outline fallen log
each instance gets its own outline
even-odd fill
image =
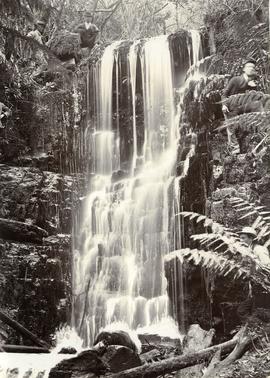
[[[0,218],[0,238],[7,240],[26,242],[41,243],[43,238],[48,236],[47,231],[37,226],[28,224],[27,223],[8,219]]]
[[[203,378],[209,378],[217,376],[221,371],[227,368],[232,365],[233,362],[242,357],[242,356],[245,352],[247,347],[251,340],[250,337],[246,336],[246,328],[245,326],[238,334],[238,340],[236,345],[232,352],[223,360],[221,362],[221,351],[220,349],[216,352],[203,376]]]
[[[47,342],[41,340],[35,335],[34,334],[19,323],[11,318],[1,311],[0,312],[0,320],[12,328],[17,331],[23,336],[27,338],[33,342],[36,345],[43,348],[50,349],[50,345],[46,343]]]
[[[179,370],[202,363],[208,360],[220,349],[223,356],[229,353],[234,349],[237,344],[239,339],[238,336],[236,337],[230,340],[221,344],[210,347],[203,350],[188,354],[170,358],[162,361],[152,363],[147,365],[145,364],[139,367],[131,369],[107,376],[109,378],[152,378]]]
[[[0,348],[0,354],[1,352],[12,353],[27,353],[31,354],[33,353],[37,354],[46,353],[46,354],[50,353],[49,349],[40,347],[25,346],[19,345],[14,345],[2,344]]]

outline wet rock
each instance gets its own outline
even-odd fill
[[[224,179],[227,184],[236,184],[242,182],[248,182],[260,179],[262,176],[262,172],[259,170],[253,157],[246,154],[242,154],[240,155],[235,155],[227,157],[224,161]]]
[[[127,347],[118,345],[110,345],[102,357],[102,360],[108,365],[111,372],[116,373],[124,370],[133,368],[134,367],[140,366],[142,363],[138,354],[131,349]]]
[[[183,349],[183,354],[187,354],[202,350],[212,345],[212,342],[215,331],[214,329],[210,329],[209,331],[205,331],[205,330],[201,328],[199,324],[192,324],[189,328],[187,333],[183,341],[184,351]],[[194,366],[181,370],[181,378],[197,377],[201,376],[201,372],[205,364],[200,364],[195,366]]]
[[[112,183],[114,183],[123,179],[127,177],[128,176],[128,172],[127,171],[119,170],[118,171],[114,171],[112,175]]]
[[[0,307],[7,310],[8,315],[23,324],[40,338],[50,342],[50,335],[54,334],[55,330],[59,324],[68,322],[67,316],[70,310],[71,290],[70,282],[71,270],[71,246],[64,247],[59,244],[54,245],[12,242],[6,240],[0,239]],[[10,329],[6,329],[8,336],[8,343],[13,344],[20,343],[19,335],[12,333]]]
[[[258,181],[256,185],[256,190],[261,200],[261,204],[267,206],[268,210],[270,207],[270,175],[268,174],[267,174]]]
[[[62,354],[76,354],[77,352],[77,350],[73,347],[64,347],[57,353]]]
[[[143,363],[147,363],[160,360],[160,359],[164,358],[164,353],[161,353],[161,351],[155,348],[153,348],[147,352],[140,354],[140,358]]]
[[[86,374],[95,374],[92,376],[97,376],[104,375],[108,371],[108,367],[95,350],[88,350],[81,353],[77,356],[69,359],[64,360],[59,363],[51,370],[49,374],[49,378],[56,378],[63,377],[67,378],[76,377]]]
[[[94,343],[94,345],[95,345],[102,341],[103,342],[108,345],[119,345],[124,346],[131,349],[136,352],[137,352],[137,348],[135,344],[131,339],[128,333],[123,331],[114,331],[110,332],[106,331],[102,331],[97,337]]]
[[[199,324],[192,324],[189,328],[186,336],[183,342],[184,348],[184,354],[186,354],[198,351],[206,348],[210,346],[211,346],[214,334],[215,334],[215,330],[211,329],[208,331],[202,329]]]
[[[26,242],[41,243],[44,237],[48,236],[48,232],[39,227],[29,224],[12,220],[0,218],[0,238],[10,240]]]
[[[79,186],[76,178],[71,176],[65,176],[49,172],[43,172],[39,169],[26,167],[16,167],[0,164],[0,218],[11,219],[18,221],[29,223],[42,228],[50,234],[63,233],[71,233],[72,209],[79,200]]]

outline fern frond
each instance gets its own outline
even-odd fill
[[[261,92],[253,90],[252,90],[245,93],[232,95],[227,98],[223,101],[230,109],[233,109],[237,107],[245,105],[251,102],[258,101],[259,101],[265,98],[265,96],[269,96]]]
[[[210,269],[212,273],[216,273],[218,275],[226,276],[232,274],[234,279],[238,279],[240,278],[249,280],[259,285],[264,289],[270,293],[270,283],[269,279],[270,275],[270,267],[262,266],[251,275],[249,267],[244,266],[242,262],[239,262],[232,259],[229,259],[220,254],[210,251],[186,248],[174,251],[165,256],[165,261],[170,261],[176,258],[180,260],[181,263],[187,262],[192,263],[196,266],[200,266],[206,269]]]
[[[255,203],[247,201],[238,197],[234,197],[230,199],[231,206],[238,212],[246,212],[238,219],[244,219],[252,215],[258,215],[252,225],[255,230],[260,230],[257,236],[257,239],[260,240],[264,238],[269,235],[270,231],[270,216],[269,218],[270,211],[267,210],[265,206],[259,205]]]
[[[241,242],[238,236],[234,236],[232,233],[224,231],[224,234],[208,233],[192,235],[191,239],[199,242],[202,247],[206,247],[212,250],[213,245],[217,243],[220,244],[213,249],[223,253],[230,253],[230,255],[240,255],[243,257],[248,257],[255,262],[258,260],[256,258],[247,246]]]
[[[241,131],[247,131],[257,133],[255,132],[261,131],[259,132],[264,132],[269,135],[269,127],[270,111],[266,111],[268,112],[260,112],[248,113],[244,114],[228,119],[225,120],[222,126],[217,128],[216,130],[220,130],[224,129],[228,127],[235,127],[239,129]]]
[[[212,220],[212,219],[204,215],[195,212],[185,211],[184,211],[177,214],[175,215],[181,215],[185,218],[187,217],[191,220],[196,220],[197,224],[198,223],[203,221],[203,226],[206,227],[211,227],[213,231],[217,233],[217,232],[222,233],[225,231],[229,231],[230,230],[221,224]]]

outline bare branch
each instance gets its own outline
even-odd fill
[[[108,21],[116,11],[121,4],[122,4],[122,0],[119,0],[116,4],[114,8],[111,12],[105,19],[102,24],[100,30],[102,33],[102,29],[103,30],[105,26]]]

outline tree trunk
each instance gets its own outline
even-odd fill
[[[247,347],[250,342],[251,341],[249,337],[245,336],[245,332],[246,330],[244,327],[244,329],[240,331],[237,343],[234,349],[233,350],[224,360],[220,361],[221,357],[221,350],[219,349],[214,356],[205,373],[202,378],[209,378],[217,376],[218,373],[222,370],[230,366],[233,362],[242,357],[242,356],[246,350]]]
[[[12,328],[17,331],[22,335],[30,340],[35,344],[40,347],[49,349],[50,347],[50,345],[45,342],[41,340],[30,331],[26,329],[26,328],[16,321],[10,318],[5,314],[1,311],[0,312],[0,320]],[[2,347],[4,350],[5,345],[3,345]]]
[[[36,354],[45,353],[47,354],[50,353],[49,349],[41,347],[24,346],[20,345],[14,345],[3,344],[0,348],[0,354],[1,352],[14,353],[27,353],[32,354],[32,353]]]
[[[162,361],[127,370],[119,373],[107,376],[110,378],[152,378],[179,370],[202,363],[209,359],[217,350],[221,349],[221,354],[226,354],[232,351],[238,342],[238,338],[233,338],[233,339],[218,345],[213,346],[197,352],[186,355],[182,355],[164,360]]]
[[[0,218],[0,238],[17,241],[24,242],[42,243],[42,238],[48,236],[48,232],[39,227],[22,222],[17,221],[8,219]]]

